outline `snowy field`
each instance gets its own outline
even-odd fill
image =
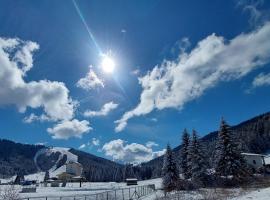
[[[81,188],[79,187],[79,183],[68,183],[66,187],[49,187],[39,186],[36,193],[20,193],[20,198],[37,197],[41,197],[45,196],[52,197],[56,197],[63,196],[61,197],[75,196],[79,199],[80,196],[94,194],[117,189],[128,188],[125,183],[104,182],[96,183],[88,183],[83,183]],[[216,191],[218,195],[218,199],[243,200],[270,200],[270,188],[265,188],[263,189],[251,189],[247,190],[239,189],[221,189]],[[179,199],[192,199],[196,200],[213,197],[215,193],[213,189],[206,189],[199,191],[183,191],[178,194],[181,198]],[[163,194],[161,190],[161,179],[154,179],[150,180],[144,181],[139,181],[138,184],[139,186],[151,184],[154,184],[157,190],[156,192],[146,196],[140,199],[151,200],[158,200]],[[16,186],[17,191],[21,191],[21,186]],[[1,185],[0,189],[5,189],[3,188],[8,186]],[[129,190],[125,190],[124,189],[125,193]]]
[[[67,183],[66,187],[45,187],[41,183],[41,185],[37,187],[37,189],[36,193],[21,193],[19,194],[21,198],[38,197],[42,197],[46,196],[51,197],[57,197],[61,196],[65,197],[72,196],[84,196],[113,190],[117,190],[119,189],[121,190],[117,192],[122,192],[121,188],[124,188],[125,196],[129,196],[126,194],[130,190],[126,189],[127,188],[131,188],[131,193],[135,192],[134,191],[134,186],[127,186],[126,183],[104,182],[100,182],[92,183],[88,182],[86,183],[82,183],[82,187],[79,187],[79,183]],[[160,179],[152,179],[154,180],[143,181],[139,181],[137,186],[141,186],[151,184],[155,184],[156,188],[160,188],[161,187],[161,183]],[[18,192],[22,190],[22,186],[15,186],[15,188]],[[0,185],[0,189],[4,190],[5,187],[10,187],[8,186],[2,185],[1,187]]]

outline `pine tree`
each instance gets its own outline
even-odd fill
[[[205,152],[202,145],[200,140],[199,139],[195,130],[193,130],[192,137],[192,139],[190,143],[189,152],[190,161],[191,173],[191,181],[197,185],[205,185],[205,184],[207,180],[207,165],[205,157]]]
[[[180,163],[182,171],[183,174],[185,179],[189,179],[191,177],[189,163],[189,158],[188,154],[189,148],[190,138],[189,134],[185,128],[184,131],[182,135],[182,141],[181,158],[181,163]]]
[[[222,119],[218,136],[218,139],[216,147],[216,156],[215,160],[216,165],[215,168],[216,174],[220,176],[224,176],[229,177],[227,176],[232,175],[234,178],[239,179],[246,175],[246,163],[236,142],[235,143],[235,138],[233,138],[232,133],[230,127],[225,121],[226,120]]]
[[[179,179],[179,174],[174,155],[171,149],[169,144],[168,143],[166,153],[164,157],[164,161],[162,171],[163,176],[162,179],[163,187],[166,193],[176,189]]]

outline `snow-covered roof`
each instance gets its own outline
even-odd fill
[[[248,153],[241,153],[242,155],[251,156],[257,156],[264,157],[266,156],[262,154]]]
[[[127,178],[126,181],[137,181],[139,179],[135,178]]]

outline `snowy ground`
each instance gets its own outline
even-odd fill
[[[47,196],[51,197],[66,196],[78,196],[89,195],[117,189],[128,188],[125,183],[106,182],[100,182],[92,183],[88,182],[86,183],[82,183],[82,187],[80,189],[79,184],[80,183],[67,183],[66,187],[45,187],[41,183],[41,185],[37,187],[37,192],[35,193],[20,193],[20,197],[24,198],[33,197],[40,197]],[[161,187],[161,183],[160,179],[152,179],[154,180],[143,181],[139,181],[138,184],[139,186],[151,184],[155,184],[157,189]],[[19,186],[15,186],[16,191],[21,191],[23,187]],[[2,187],[2,191],[3,189],[8,186],[3,185],[1,186],[0,184],[0,191]],[[135,186],[129,186],[133,188]],[[129,190],[125,190],[126,193]],[[133,191],[132,189],[130,190]]]
[[[117,183],[111,182],[103,183],[105,182],[95,183],[89,183],[84,183],[80,189],[79,183],[68,183],[66,187],[62,188],[63,187],[55,188],[49,187],[39,186],[36,193],[20,193],[20,197],[35,197],[48,196],[52,197],[63,196],[77,196],[94,194],[99,193],[110,190],[119,189],[129,187],[124,183]],[[244,200],[270,200],[270,188],[266,188],[264,189],[251,189],[247,190],[237,189],[223,189],[217,190],[217,194],[220,195],[216,199]],[[213,189],[209,190],[203,190],[199,192],[195,191],[189,191],[191,192],[184,191],[180,192],[181,199],[192,199],[196,200],[201,199],[207,197],[214,196],[215,194]],[[162,196],[163,194],[161,190],[161,179],[153,179],[151,180],[143,181],[139,181],[138,184],[141,185],[155,184],[157,191],[154,193],[141,199],[148,200],[155,200]],[[21,190],[21,186],[16,186],[16,188],[19,192]],[[2,189],[7,186],[0,186]]]

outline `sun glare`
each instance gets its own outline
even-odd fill
[[[105,56],[102,61],[102,65],[101,63],[103,71],[107,73],[111,73],[113,72],[115,67],[115,63],[113,59],[111,57]]]

